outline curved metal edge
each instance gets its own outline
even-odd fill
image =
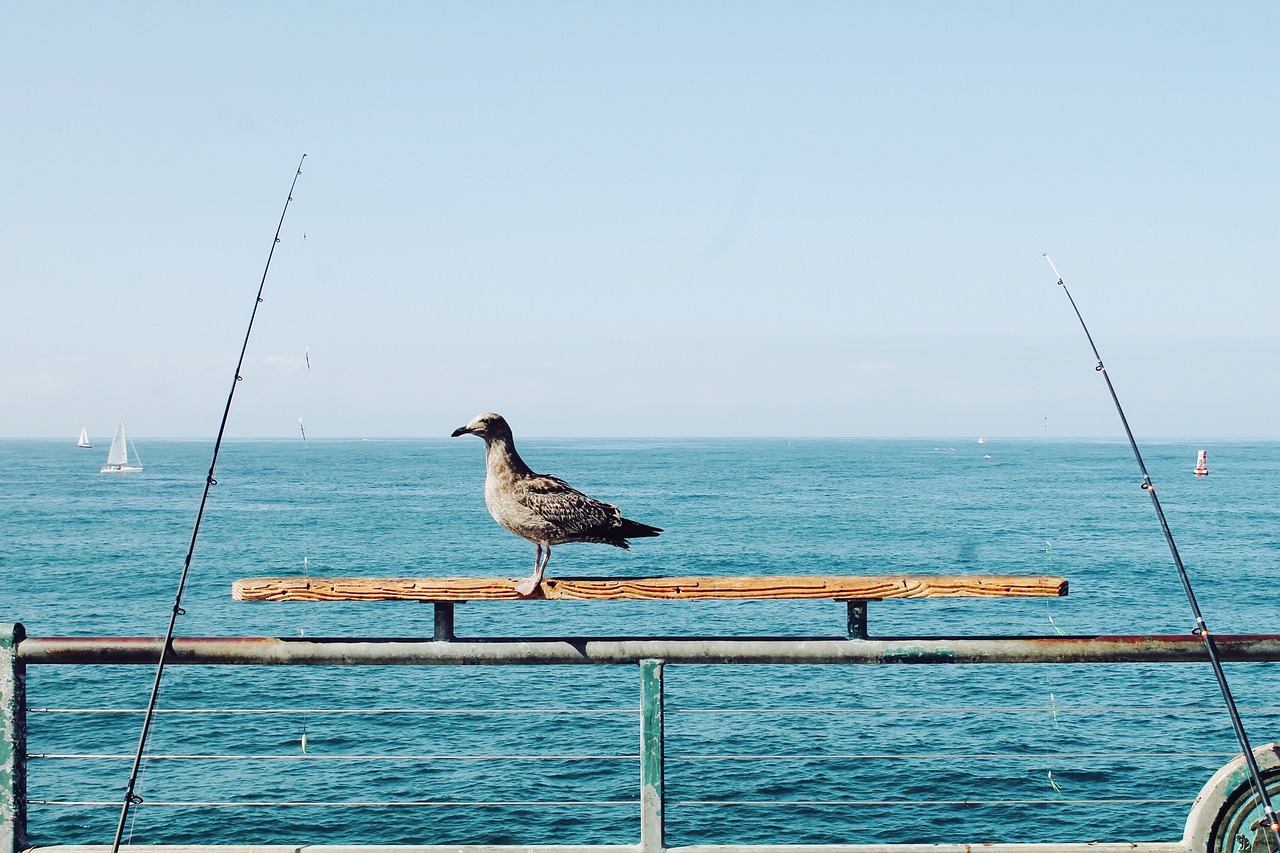
[[[1252,788],[1253,783],[1243,755],[1239,755],[1216,772],[1203,787],[1193,803],[1184,829],[1183,844],[1190,853],[1211,853],[1209,845],[1229,799],[1242,787]],[[1280,744],[1273,742],[1254,748],[1253,754],[1260,770],[1264,772],[1280,767]]]

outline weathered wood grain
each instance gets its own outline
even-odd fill
[[[728,577],[547,578],[540,587],[541,598],[585,600],[782,599],[876,600],[895,598],[999,598],[1065,596],[1069,585],[1064,577],[1033,575],[886,575],[878,576],[784,575],[774,576]],[[232,584],[232,599],[239,601],[354,601],[409,600],[429,602],[454,602],[488,600],[522,600],[515,590],[516,581],[504,578],[351,578],[283,577],[241,579]]]

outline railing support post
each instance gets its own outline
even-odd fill
[[[17,647],[26,634],[20,623],[0,623],[0,853],[19,853],[26,848],[26,726],[25,667],[17,660]]]
[[[455,640],[454,613],[454,603],[450,601],[436,601],[434,605],[434,640],[440,642],[451,642]]]
[[[641,785],[640,798],[641,823],[640,842],[641,853],[661,853],[664,849],[664,743],[663,660],[645,659],[640,662],[641,688],[640,766]]]
[[[867,623],[867,608],[868,602],[864,600],[847,600],[847,613],[846,634],[849,639],[865,640],[869,638]]]

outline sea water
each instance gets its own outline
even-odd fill
[[[1198,788],[1238,750],[1208,664],[667,667],[667,843],[999,842],[1176,840]],[[627,551],[592,544],[557,547],[547,570],[553,576],[959,573],[1050,573],[1070,579],[1068,598],[871,602],[872,635],[921,636],[1189,633],[1194,621],[1133,458],[1124,442],[967,440],[524,440],[526,462],[665,530]],[[638,832],[638,673],[634,666],[494,667],[176,667],[168,667],[127,838],[139,843],[634,843]],[[531,571],[535,549],[496,526],[483,507],[480,441],[301,441],[225,443],[195,548],[179,636],[430,637],[434,611],[418,603],[233,603],[232,581],[253,576],[522,576]],[[23,622],[29,635],[160,636],[166,627],[213,450],[209,442],[140,440],[144,473],[100,475],[101,453],[66,442],[0,440],[0,621]],[[1220,634],[1280,631],[1274,587],[1280,555],[1280,443],[1212,442],[1208,478],[1191,475],[1200,442],[1149,442],[1143,451],[1209,625]],[[29,666],[30,843],[108,843],[114,828],[153,673],[152,667]],[[842,636],[846,612],[836,601],[467,603],[456,607],[458,636]],[[1280,739],[1280,666],[1245,663],[1226,667],[1254,745]]]

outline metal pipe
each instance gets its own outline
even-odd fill
[[[672,664],[956,664],[1204,662],[1206,653],[1200,638],[1183,635],[1102,635],[1096,636],[844,639],[836,638],[629,638],[461,639],[445,643],[429,639],[223,638],[174,638],[165,660],[176,665],[492,665],[637,664],[646,659],[660,659]],[[28,637],[17,644],[17,661],[22,664],[156,664],[163,643],[159,637]],[[1222,660],[1248,662],[1280,661],[1280,634],[1218,635],[1215,639]]]
[[[16,650],[24,635],[23,625],[6,623],[0,626],[0,853],[18,853],[26,848],[26,763],[26,745],[25,666],[17,657]]]
[[[660,853],[664,848],[664,810],[665,798],[664,775],[665,750],[664,743],[664,685],[663,672],[664,660],[646,659],[640,662],[641,711],[640,718],[640,853]]]

